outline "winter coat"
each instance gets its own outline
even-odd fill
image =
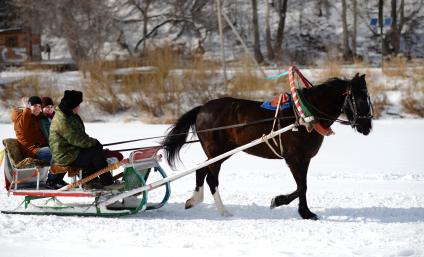
[[[50,127],[49,143],[52,154],[52,161],[57,164],[64,165],[68,165],[75,161],[82,149],[95,146],[98,142],[96,139],[92,138],[85,133],[85,128],[83,122],[78,114],[74,114],[70,111],[62,110],[58,106]]]
[[[52,118],[49,117],[43,114],[40,114],[40,123],[42,131],[44,135],[48,140],[49,137],[50,126],[51,124]]]
[[[29,157],[35,158],[35,154],[39,151],[40,148],[48,146],[48,142],[41,129],[39,116],[32,115],[31,109],[27,108],[23,109],[13,108],[12,111],[12,121],[14,124],[14,128],[16,135],[18,141],[20,146],[20,149],[24,156]]]

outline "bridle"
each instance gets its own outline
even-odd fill
[[[373,106],[369,95],[367,91],[367,97],[366,99],[369,110],[368,114],[364,115],[358,115],[358,110],[356,101],[355,96],[352,92],[351,84],[349,83],[347,87],[345,94],[344,92],[345,98],[344,103],[342,107],[342,112],[345,113],[349,120],[348,124],[352,126],[358,125],[357,121],[363,119],[372,119],[373,117]],[[352,115],[352,118],[349,118],[349,116],[346,111],[348,108]]]
[[[319,120],[324,120],[338,122],[343,125],[349,125],[353,127],[358,125],[357,121],[363,119],[373,119],[373,108],[368,91],[367,93],[367,97],[366,101],[369,108],[369,113],[365,115],[358,115],[358,110],[357,106],[356,99],[352,91],[352,87],[351,83],[349,83],[344,93],[341,94],[345,96],[344,102],[341,109],[341,112],[346,114],[348,120],[340,119],[331,115],[327,114],[320,110],[311,103],[309,101],[305,100],[311,108],[315,110],[315,112],[320,115],[316,118]],[[347,113],[348,109],[352,115],[351,119]]]

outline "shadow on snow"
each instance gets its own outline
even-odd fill
[[[169,203],[161,209],[157,210],[143,212],[135,216],[130,216],[125,218],[132,219],[150,219],[187,220],[205,219],[208,220],[284,220],[296,220],[303,221],[298,217],[297,206],[288,206],[271,209],[267,206],[262,206],[254,204],[248,205],[235,205],[227,204],[228,209],[234,216],[228,218],[222,217],[217,212],[214,204],[208,204],[204,203],[199,205],[192,209],[184,210],[184,203]],[[363,222],[390,223],[399,223],[420,222],[424,222],[424,208],[417,207],[405,208],[377,207],[349,208],[342,208],[338,207],[321,209],[312,207],[312,209],[319,210],[317,212],[321,221],[340,222]]]

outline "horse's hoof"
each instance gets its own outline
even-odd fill
[[[185,204],[185,209],[189,209],[193,207],[194,206],[193,202],[193,198],[192,200],[191,198],[187,200]]]
[[[233,214],[226,210],[223,211],[219,214],[223,217],[232,217],[233,215]]]
[[[315,220],[319,220],[319,217],[315,214],[312,215],[305,218],[303,219]]]
[[[301,217],[304,219],[314,220],[318,220],[319,219],[317,215],[309,211],[310,212],[304,213],[300,213]]]
[[[272,198],[270,206],[270,209],[273,209],[277,207],[275,200],[275,196],[274,198]]]

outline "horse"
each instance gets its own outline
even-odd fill
[[[209,101],[205,104],[194,108],[182,115],[171,128],[161,143],[166,158],[171,167],[175,167],[176,159],[180,160],[179,151],[187,142],[187,135],[190,129],[197,131],[197,135],[203,149],[209,159],[248,143],[270,132],[273,127],[275,112],[260,107],[261,102],[227,97]],[[316,121],[325,129],[329,129],[334,122],[341,121],[339,117],[343,112],[348,120],[342,123],[350,126],[358,132],[366,136],[372,131],[372,107],[365,80],[365,74],[360,77],[358,73],[351,79],[332,78],[320,85],[300,90],[300,94],[311,107]],[[297,186],[296,190],[289,194],[275,196],[271,201],[271,208],[289,204],[299,197],[298,212],[303,219],[318,219],[317,215],[309,210],[306,197],[307,187],[307,174],[311,158],[317,155],[323,141],[324,136],[315,130],[310,130],[303,126],[298,126],[296,130],[291,130],[282,134],[280,139],[274,145],[274,152],[265,142],[243,151],[249,154],[269,159],[277,159],[284,158],[293,176]],[[223,216],[232,216],[222,202],[218,189],[220,166],[228,157],[200,169],[196,170],[196,185],[192,196],[185,202],[185,208],[189,209],[202,202],[204,195],[204,182],[205,178],[215,202],[218,212]],[[294,123],[298,121],[294,108],[280,110],[277,117],[281,127]],[[230,126],[234,124],[248,124],[245,126]],[[281,157],[276,155],[275,151],[282,153]]]

